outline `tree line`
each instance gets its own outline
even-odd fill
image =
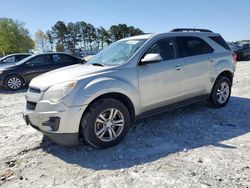
[[[49,30],[45,32],[41,30],[36,31],[33,40],[27,28],[25,28],[24,23],[10,18],[0,18],[0,51],[1,55],[4,55],[14,53],[28,52],[34,50],[39,52],[54,51],[65,51],[72,52],[76,49],[89,50],[99,50],[113,42],[123,38],[138,35],[143,34],[142,30],[133,26],[129,26],[126,24],[121,24],[113,25],[107,29],[101,26],[97,27],[89,23],[83,21],[66,23],[62,21],[56,22]]]
[[[140,29],[132,26],[128,26],[125,24],[112,25],[108,30],[103,27],[95,27],[91,24],[83,21],[72,23],[74,22],[70,22],[66,24],[62,21],[58,21],[52,28],[45,33],[40,30],[35,33],[35,39],[37,46],[40,51],[46,51],[56,49],[56,51],[63,51],[67,50],[72,52],[74,49],[79,48],[86,50],[102,49],[106,45],[108,45],[113,42],[123,38],[143,34],[143,31]]]

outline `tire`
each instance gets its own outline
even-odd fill
[[[16,75],[10,75],[12,76],[8,76],[5,81],[5,87],[10,90],[17,90],[21,88],[22,88],[24,83],[22,78],[20,76]]]
[[[117,100],[109,98],[105,98],[96,101],[90,106],[84,114],[81,121],[82,131],[83,129],[83,135],[85,139],[88,143],[96,148],[107,148],[115,145],[121,141],[124,138],[128,131],[130,126],[130,115],[127,108],[124,104]]]
[[[230,98],[231,94],[231,90],[232,82],[226,77],[223,76],[218,78],[213,87],[212,91],[208,100],[208,104],[213,107],[216,108],[220,108],[225,106],[228,102]]]

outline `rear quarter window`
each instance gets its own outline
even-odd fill
[[[225,40],[220,36],[210,36],[209,38],[211,39],[218,44],[224,48],[228,50],[232,50],[231,49]]]

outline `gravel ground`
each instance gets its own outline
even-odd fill
[[[25,125],[21,114],[24,103],[25,90],[13,93],[0,89],[0,187],[7,187],[120,187],[228,187],[250,187],[250,76],[250,62],[238,62],[231,99],[228,105],[221,109],[212,109],[201,103],[151,117],[137,122],[135,128],[131,129],[125,140],[117,146],[103,150],[99,150],[83,145],[71,148],[59,146],[47,139],[43,138],[42,134]]]

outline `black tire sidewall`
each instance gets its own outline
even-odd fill
[[[211,101],[214,107],[219,108],[224,107],[228,102],[231,96],[231,90],[232,84],[230,80],[226,77],[222,77],[218,79],[215,84],[212,91],[211,96]],[[218,102],[217,95],[217,91],[219,87],[222,82],[226,82],[229,86],[229,95],[226,101],[222,104]]]
[[[5,87],[8,89],[13,91],[21,89],[23,87],[23,83],[24,83],[22,78],[20,76],[14,75],[10,75],[12,76],[8,76],[5,80]],[[14,89],[9,87],[8,84],[8,80],[12,79],[10,78],[18,78],[21,82],[21,86],[18,88]]]
[[[124,138],[128,131],[130,126],[130,115],[125,105],[119,101],[114,99],[101,99],[90,106],[89,111],[84,115],[82,120],[81,125],[83,129],[83,135],[87,142],[91,145],[97,148],[105,148],[110,147],[117,144],[118,143]],[[110,108],[115,108],[119,110],[122,114],[124,118],[124,126],[122,131],[120,135],[114,140],[109,142],[105,142],[101,140],[96,136],[94,128],[95,122],[97,118],[104,110],[108,109]]]

